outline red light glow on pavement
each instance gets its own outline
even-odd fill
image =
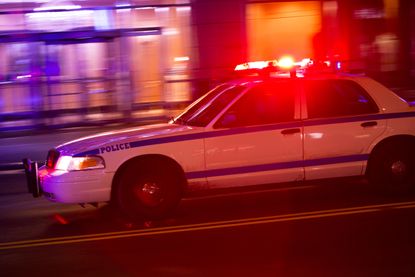
[[[55,214],[53,217],[56,221],[62,225],[66,225],[69,224],[69,221],[65,219],[62,215],[58,214]]]

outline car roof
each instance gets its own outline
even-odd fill
[[[237,85],[249,83],[270,82],[268,81],[289,80],[297,81],[306,80],[331,80],[336,79],[351,80],[368,79],[372,79],[362,74],[345,74],[341,73],[335,74],[312,74],[304,76],[294,77],[289,76],[289,72],[288,74],[281,74],[269,76],[264,76],[258,75],[241,77],[233,79],[225,83],[232,85]]]

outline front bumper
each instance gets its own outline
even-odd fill
[[[110,194],[114,173],[105,172],[104,169],[100,170],[71,171],[67,171],[48,169],[44,166],[39,168],[36,162],[30,162],[30,160],[25,163],[25,169],[28,187],[29,192],[35,197],[43,195],[50,201],[64,203],[88,203],[105,202],[110,200]]]
[[[28,191],[36,198],[41,196],[42,194],[42,190],[40,186],[40,182],[38,164],[37,162],[33,162],[29,159],[26,158],[22,160],[25,172]]]

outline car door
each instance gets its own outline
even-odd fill
[[[219,118],[213,126],[218,135],[213,136],[205,139],[206,174],[209,187],[216,188],[231,187],[280,182],[287,182],[302,179],[304,175],[301,163],[303,158],[302,141],[302,129],[300,117],[300,98],[296,83],[292,80],[283,80],[258,84],[246,90]]]
[[[386,126],[384,120],[376,120],[374,116],[379,110],[373,99],[359,84],[352,80],[346,79],[335,79],[333,80],[304,80],[304,98],[305,102],[303,115],[307,117],[304,121],[304,154],[305,176],[306,180],[359,175],[363,174],[363,167],[368,158],[368,147],[384,131]]]

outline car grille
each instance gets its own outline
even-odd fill
[[[57,162],[60,155],[59,151],[55,150],[57,149],[52,149],[50,150],[49,150],[46,161],[46,167],[49,168],[54,168]]]

